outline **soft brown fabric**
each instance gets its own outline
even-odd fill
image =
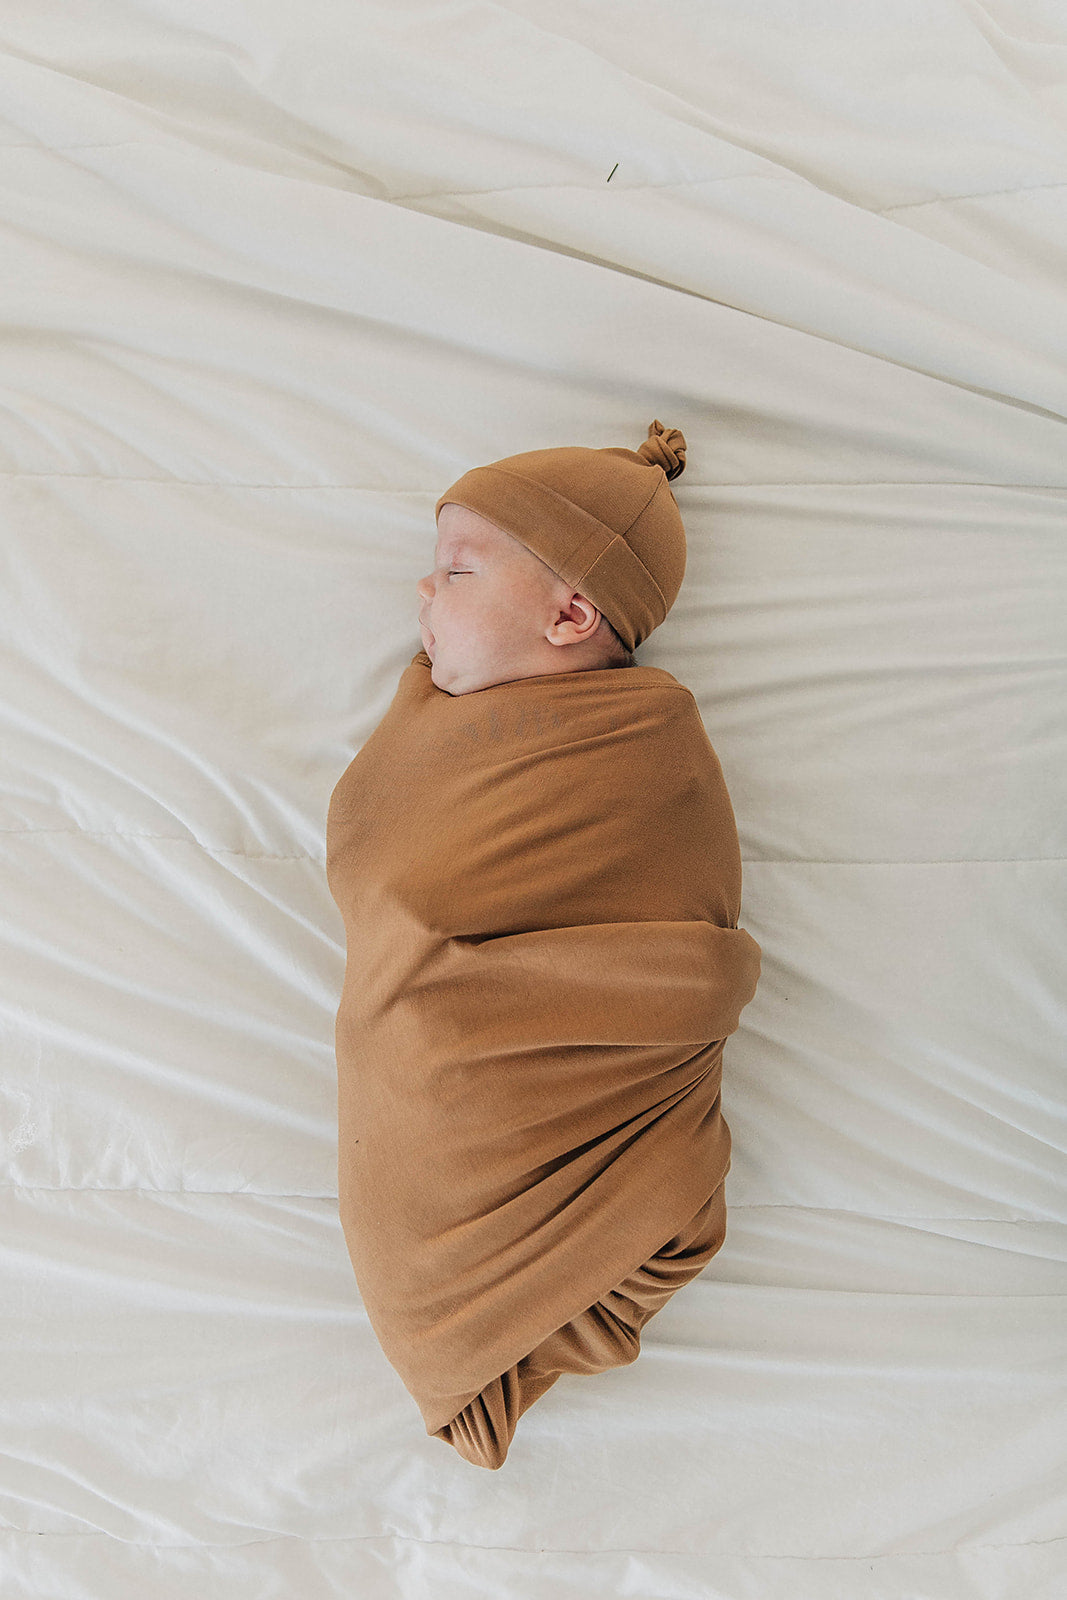
[[[686,566],[686,542],[683,521],[668,482],[684,472],[687,443],[682,433],[653,420],[638,451],[570,446],[521,453],[466,472],[436,503],[437,519],[445,503],[456,503],[481,514],[522,543],[603,613],[631,652],[664,620],[679,593]]]
[[[358,1283],[379,1342],[421,1409],[426,1427],[483,1465],[499,1466],[520,1412],[563,1371],[592,1371],[634,1359],[641,1320],[719,1247],[730,1140],[719,1102],[722,1046],[757,987],[760,947],[739,927],[741,867],[734,817],[720,767],[691,694],[663,669],[638,666],[537,676],[453,697],[432,684],[430,657],[420,650],[403,673],[392,705],[334,789],[327,824],[327,881],[346,922],[347,966],[337,1018],[340,1213]]]
[[[543,1341],[532,1352],[491,1383],[450,1422],[433,1434],[452,1444],[469,1462],[494,1470],[503,1464],[520,1415],[565,1373],[590,1375],[634,1361],[640,1352],[640,1330],[681,1286],[699,1274],[724,1242],[726,1214],[722,1185],[682,1232],[602,1298]]]

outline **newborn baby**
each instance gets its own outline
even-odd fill
[[[417,584],[424,646],[404,671],[390,708],[335,787],[327,824],[327,881],[345,920],[348,959],[337,1019],[340,1217],[373,1330],[421,1411],[427,1431],[482,1468],[503,1465],[520,1416],[564,1374],[595,1374],[637,1358],[643,1324],[709,1262],[724,1239],[729,1136],[720,1108],[721,1054],[759,980],[760,948],[738,925],[742,870],[734,818],[720,767],[691,693],[665,670],[635,665],[632,651],[666,617],[685,575],[685,533],[669,482],[684,470],[685,438],[655,421],[639,451],[574,447],[530,452],[466,472],[438,502],[436,568]]]

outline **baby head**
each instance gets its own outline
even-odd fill
[[[455,503],[445,503],[438,520],[438,543],[434,571],[417,582],[423,643],[432,664],[432,682],[453,696],[519,678],[632,664],[632,654],[593,602],[562,580],[552,569],[518,540],[475,511]]]
[[[437,502],[438,542],[433,573],[419,580],[420,622],[434,685],[456,696],[520,678],[632,665],[634,648],[664,619],[680,588],[686,562],[684,527],[668,483],[685,469],[685,439],[678,430],[665,430],[657,420],[639,450],[567,448],[529,452],[466,472]]]

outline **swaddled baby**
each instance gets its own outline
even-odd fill
[[[567,448],[528,452],[467,472],[439,500],[435,571],[417,584],[424,646],[404,671],[389,709],[334,789],[327,826],[327,879],[345,920],[348,959],[337,1019],[340,1215],[370,1323],[434,1435],[483,1468],[502,1466],[521,1414],[564,1374],[594,1374],[637,1358],[643,1324],[708,1263],[724,1239],[729,1136],[720,1108],[721,1053],[759,979],[760,947],[739,927],[741,863],[730,797],[692,695],[666,670],[635,665],[632,652],[667,615],[685,575],[685,533],[669,482],[684,470],[685,439],[654,421],[640,450]]]

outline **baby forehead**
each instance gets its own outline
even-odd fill
[[[518,565],[525,569],[537,569],[542,578],[551,570],[520,539],[478,514],[462,508],[462,514],[446,517],[451,505],[445,505],[438,523],[435,565],[440,567],[463,563],[486,569]]]
[[[436,555],[441,564],[461,559],[471,559],[487,562],[524,547],[504,531],[495,529],[486,533],[459,533],[449,534],[442,530],[437,541]]]
[[[465,558],[480,554],[478,547],[466,538],[452,538],[442,535],[437,544],[436,551],[438,559],[442,562]]]

